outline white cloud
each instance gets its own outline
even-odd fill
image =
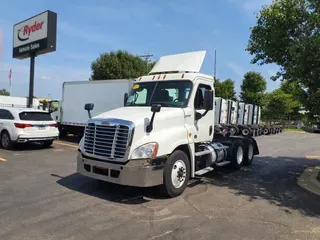
[[[49,80],[51,78],[48,76],[44,76],[46,75],[42,76],[39,78],[42,80]]]
[[[242,78],[247,71],[247,70],[239,65],[236,64],[231,62],[228,62],[227,65],[227,67],[233,71],[238,77]]]

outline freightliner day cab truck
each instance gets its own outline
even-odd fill
[[[160,185],[168,197],[176,197],[184,191],[190,178],[212,171],[215,167],[229,164],[236,169],[240,169],[242,165],[250,165],[255,155],[260,154],[255,138],[238,136],[230,137],[214,134],[214,77],[199,73],[207,51],[198,51],[161,57],[148,75],[139,77],[128,94],[125,94],[124,106],[98,115],[89,119],[86,124],[85,133],[79,144],[77,160],[77,171],[86,176],[122,185],[145,187]],[[95,106],[89,103],[84,106],[90,116],[90,112]]]

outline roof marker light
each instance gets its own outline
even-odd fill
[[[182,74],[181,78],[184,78],[184,74]]]
[[[161,75],[159,75],[158,77],[158,81],[160,79]]]
[[[155,74],[152,79],[153,81],[155,78]]]
[[[139,81],[142,79],[142,75],[139,79]]]
[[[166,73],[163,78],[164,80],[166,77]]]

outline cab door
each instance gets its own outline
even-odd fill
[[[205,92],[208,88],[208,90],[213,90],[212,85],[205,81],[203,81],[198,84],[194,100],[194,110],[195,112],[194,117],[194,121],[196,132],[194,136],[194,142],[197,142],[210,141],[213,139],[214,127],[214,109],[209,111],[204,115],[206,111],[204,107],[204,100]],[[202,115],[202,117],[201,118],[197,117],[198,114],[198,116]],[[213,96],[213,100],[214,102],[214,98]]]

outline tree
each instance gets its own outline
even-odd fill
[[[289,119],[290,121],[290,114],[296,111],[297,107],[299,107],[300,103],[294,99],[293,95],[284,92],[280,89],[277,89],[273,91],[273,92],[265,94],[265,105],[262,109],[262,116],[264,120],[280,120]]]
[[[147,74],[151,70],[155,63],[154,61],[150,63],[142,59],[138,56],[134,56],[126,51],[119,50],[116,52],[112,51],[109,53],[104,53],[99,56],[96,60],[92,62],[91,67],[92,71],[91,80],[121,79],[136,78],[142,75]]]
[[[264,92],[266,91],[267,83],[263,76],[260,73],[251,71],[247,72],[244,76],[243,81],[240,87],[241,88],[240,97],[241,101],[242,101],[248,104],[254,104],[262,106],[263,104]]]
[[[0,91],[0,95],[7,96],[11,95],[10,94],[6,89],[1,89]]]
[[[320,0],[274,0],[271,6],[264,6],[257,16],[257,23],[251,30],[251,34],[248,42],[247,51],[254,56],[251,62],[260,65],[273,63],[280,66],[280,71],[271,79],[276,80],[280,78],[297,83],[301,86],[306,89],[305,93],[307,94],[305,104],[306,108],[316,114],[320,115],[320,97],[319,99],[320,77],[320,27]]]
[[[235,85],[233,80],[229,78],[224,81],[221,81],[218,79],[215,80],[215,93],[216,97],[220,97],[225,99],[236,100],[236,98]]]

